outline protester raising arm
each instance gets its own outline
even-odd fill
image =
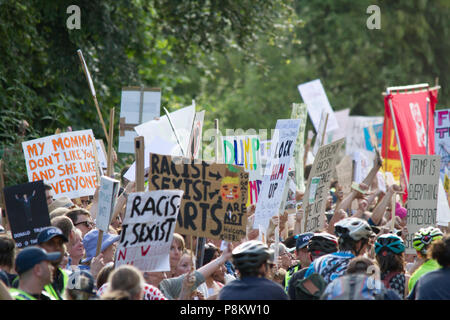
[[[389,187],[387,191],[385,196],[383,198],[377,205],[373,211],[371,218],[372,221],[374,225],[380,225],[384,216],[386,209],[391,202],[393,196],[395,192],[399,192],[401,191],[401,187],[397,185],[394,184]]]

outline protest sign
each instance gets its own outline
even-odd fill
[[[383,125],[384,124],[380,123],[378,124],[374,124],[368,127],[364,127],[364,133],[365,145],[367,150],[370,151],[374,152],[376,148],[381,149],[382,143],[383,129]],[[371,134],[372,129],[375,136],[375,140],[376,145],[373,145]]]
[[[120,182],[117,180],[113,179],[106,176],[102,176],[100,182],[99,194],[98,199],[98,212],[96,218],[96,225],[98,229],[103,231],[108,232],[112,214],[117,198],[118,190],[119,192]]]
[[[323,110],[320,120],[319,128],[317,134],[316,132],[316,137],[315,142],[313,146],[312,153],[315,156],[318,150],[318,148],[324,144],[324,139],[326,135],[327,128],[329,115],[324,111]]]
[[[332,130],[327,129],[326,136],[324,144],[329,144],[340,139],[344,138],[346,135],[347,122],[348,122],[350,110],[349,108],[348,108],[337,111],[335,111],[334,114],[336,118],[339,128],[340,129]]]
[[[21,248],[37,244],[37,237],[42,228],[49,226],[50,222],[43,181],[37,181],[4,188],[4,194],[8,219],[10,225],[12,236],[15,241],[18,248]]]
[[[271,217],[278,214],[280,210],[280,205],[283,200],[282,198],[290,164],[293,156],[301,119],[284,119],[277,121],[276,127],[271,142],[271,150],[270,165],[266,167],[263,178],[263,181],[255,211],[254,229],[260,229],[267,230]]]
[[[195,115],[191,135],[189,140],[189,144],[187,149],[188,153],[187,157],[195,159],[202,159],[202,132],[205,112],[206,111],[196,112]]]
[[[256,204],[262,181],[262,176],[260,160],[260,141],[258,136],[254,135],[250,135],[246,136],[226,136],[222,137],[223,145],[223,160],[225,164],[230,164],[240,166],[244,168],[245,172],[249,173],[248,200],[247,205]]]
[[[315,200],[317,188],[319,183],[320,183],[320,177],[313,177],[311,180],[311,184],[308,196],[308,204],[313,204]]]
[[[340,163],[336,166],[336,172],[338,180],[340,186],[342,186],[342,190],[344,194],[344,196],[351,192],[351,186],[353,179],[353,163],[352,159],[349,155],[345,155],[342,159]]]
[[[116,268],[124,264],[131,264],[143,272],[155,272],[170,271],[170,267],[169,254],[175,228],[176,222],[179,212],[183,191],[179,190],[159,190],[161,191],[141,192],[131,193],[128,197],[125,216],[122,225],[121,235],[117,249],[115,264]]]
[[[346,130],[346,154],[350,155],[355,152],[359,152],[362,150],[367,150],[366,146],[366,142],[364,132],[364,128],[381,124],[383,123],[383,117],[377,117],[355,116],[349,116],[348,118]]]
[[[294,151],[294,157],[295,177],[294,181],[297,189],[301,192],[305,192],[304,177],[304,164],[303,160],[304,156],[304,141],[307,116],[307,109],[305,104],[300,104],[294,103],[292,106],[291,119],[301,119],[301,122]]]
[[[186,158],[174,158],[164,155],[150,154],[149,190],[156,190],[179,189],[184,191],[181,206],[181,212],[177,220],[176,232],[187,235],[233,241],[237,241],[245,237],[247,220],[246,213],[246,205],[248,198],[247,190],[248,186],[248,175],[242,167],[231,165],[202,162],[198,164]]]
[[[123,153],[134,153],[134,139],[137,135],[133,128],[136,126],[160,116],[161,94],[161,88],[125,87],[122,90],[120,115],[119,126],[119,143],[118,152]]]
[[[450,198],[450,181],[449,177],[450,165],[450,108],[445,110],[435,110],[435,149],[436,155],[441,155],[440,174],[440,178],[444,185],[444,189],[447,194],[447,197]]]
[[[94,194],[98,183],[96,175],[96,169],[94,153],[94,137],[91,129],[79,131],[67,132],[28,141],[22,143],[28,175],[29,182],[42,180],[52,186],[55,198],[66,196],[72,199],[84,196],[89,196]]]
[[[335,169],[338,156],[338,152],[345,140],[346,139],[341,139],[330,144],[320,147],[314,161],[309,177],[305,193],[306,195],[310,195],[310,189],[313,188],[312,179],[315,177],[320,177],[315,194],[314,202],[312,203],[304,204],[305,215],[304,232],[315,232],[324,228],[326,203],[329,191],[334,168]]]
[[[439,173],[440,157],[436,155],[411,155],[410,172],[408,190],[407,223],[408,234],[405,242],[406,250],[406,254],[415,253],[415,250],[412,246],[412,241],[415,232],[424,227],[431,226],[436,226],[436,216],[438,196],[439,186]]]
[[[188,145],[192,130],[195,113],[195,106],[192,105],[170,113],[171,120],[177,131],[180,142],[179,144],[166,115],[162,116],[159,120],[155,120],[149,121],[137,126],[134,128],[138,136],[143,136],[144,140],[145,170],[148,171],[149,155],[150,153],[154,153],[175,156],[182,156],[182,150],[188,150]],[[130,181],[135,181],[135,163],[133,163],[125,174],[124,177]]]
[[[329,114],[327,129],[328,130],[332,131],[340,128],[339,127],[332,108],[329,102],[326,94],[320,79],[317,79],[312,81],[298,85],[298,89],[301,95],[303,100],[307,106],[308,113],[315,128],[316,132],[319,132],[320,118],[323,111]]]
[[[97,139],[95,140],[96,146],[96,148],[98,156],[98,160],[100,167],[104,170],[106,170],[107,166],[106,148],[105,147],[102,139]]]

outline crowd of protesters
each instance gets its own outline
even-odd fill
[[[260,241],[259,230],[251,229],[256,205],[247,207],[248,221],[247,236],[238,243],[223,243],[214,239],[200,239],[175,233],[170,250],[170,270],[163,272],[142,272],[132,265],[114,266],[116,246],[119,239],[128,194],[135,191],[134,183],[122,180],[124,188],[120,190],[109,232],[103,233],[100,254],[96,255],[99,234],[92,211],[96,210],[98,195],[82,198],[77,204],[65,197],[54,200],[51,195],[51,186],[45,185],[51,225],[39,233],[36,246],[18,249],[7,228],[1,227],[0,248],[0,285],[1,299],[32,300],[89,300],[93,299],[116,300],[290,300],[353,300],[358,299],[379,300],[428,299],[443,300],[450,299],[450,237],[446,228],[434,225],[422,228],[412,236],[412,245],[417,253],[413,255],[404,253],[407,234],[406,205],[399,202],[392,208],[392,196],[403,188],[391,184],[384,193],[377,186],[375,176],[382,164],[379,158],[360,187],[344,195],[342,186],[335,180],[332,184],[325,214],[326,218],[324,229],[313,232],[300,233],[305,211],[299,208],[290,220],[288,212],[272,218],[267,234],[267,243]],[[302,202],[303,194],[297,191],[296,199]],[[202,259],[198,259],[200,250]]]

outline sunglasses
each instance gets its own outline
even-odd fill
[[[85,224],[83,225],[88,228],[90,227],[94,228],[92,227],[95,227],[95,224],[93,222],[87,221],[82,221],[84,222],[80,222],[73,225],[76,226],[77,226],[81,224]]]

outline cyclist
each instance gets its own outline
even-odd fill
[[[359,218],[350,217],[342,220],[335,224],[335,233],[338,237],[338,243],[339,251],[319,257],[312,262],[305,274],[305,278],[307,278],[313,273],[317,273],[322,276],[322,277],[327,284],[344,274],[347,268],[349,261],[355,257],[364,255],[368,247],[369,239],[375,235],[367,221]]]
[[[273,251],[268,248],[263,242],[252,240],[243,243],[237,247],[232,252],[232,257],[234,266],[239,272],[239,279],[233,280],[222,288],[219,294],[219,300],[288,300],[288,297],[281,285],[266,278],[273,267]]]

